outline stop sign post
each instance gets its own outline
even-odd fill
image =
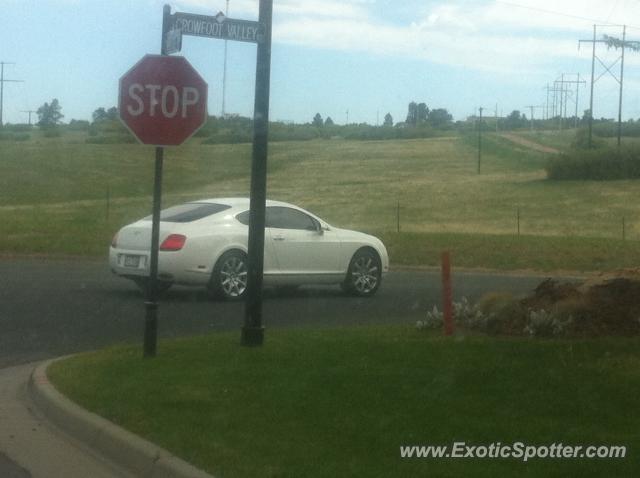
[[[144,357],[156,356],[157,328],[157,283],[162,172],[164,146],[179,145],[196,132],[206,121],[207,85],[184,58],[166,56],[181,50],[182,35],[200,35],[203,29],[211,28],[212,37],[257,43],[253,144],[251,174],[250,217],[248,240],[248,274],[244,325],[242,329],[241,344],[249,346],[263,345],[264,329],[262,325],[262,295],[264,239],[266,200],[266,169],[268,144],[272,14],[273,0],[259,0],[259,22],[227,19],[221,12],[215,17],[180,14],[171,15],[170,5],[164,5],[161,44],[161,55],[147,55],[120,79],[119,104],[120,118],[141,143],[156,145],[156,150],[149,285],[147,289],[144,344]],[[189,21],[196,22],[192,30]],[[220,24],[216,27],[214,21]]]
[[[144,357],[155,357],[157,347],[157,296],[160,210],[161,206],[161,192],[164,146],[175,146],[181,144],[198,130],[207,120],[207,84],[185,58],[167,56],[164,41],[168,20],[169,10],[166,6],[164,10],[163,28],[162,55],[146,55],[120,78],[118,107],[121,120],[141,143],[155,145],[155,167],[154,190],[152,213],[152,230],[149,281],[147,285],[145,307]]]

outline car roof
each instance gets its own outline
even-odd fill
[[[213,198],[191,201],[189,202],[196,203],[213,203],[227,205],[234,208],[238,208],[249,207],[250,203],[249,198],[242,198],[236,197],[234,198]],[[279,206],[290,207],[294,208],[299,209],[299,207],[285,202],[266,199],[266,206]]]

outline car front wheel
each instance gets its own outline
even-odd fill
[[[351,294],[363,297],[367,297],[373,295],[377,290],[381,281],[381,263],[379,257],[374,251],[367,249],[361,249],[352,257],[348,270],[347,275],[343,284],[343,289],[347,292]]]
[[[244,297],[247,288],[248,268],[247,257],[245,253],[241,251],[229,251],[222,255],[215,265],[209,285],[209,290],[214,296],[228,300],[240,300]]]

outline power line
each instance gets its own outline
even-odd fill
[[[559,16],[576,19],[584,21],[587,21],[592,24],[594,23],[601,24],[598,26],[622,26],[619,24],[611,23],[607,20],[605,21],[598,19],[571,14],[556,11],[542,8],[529,6],[501,0],[496,0],[496,3],[502,4],[523,9],[545,13],[552,15]],[[640,30],[640,26],[632,25],[627,25],[628,28],[636,29]]]

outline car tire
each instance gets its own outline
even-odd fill
[[[377,253],[370,249],[360,249],[355,253],[350,262],[345,279],[341,286],[344,291],[352,295],[363,297],[369,297],[375,294],[381,283],[381,262]]]
[[[243,299],[246,293],[247,288],[248,270],[248,257],[244,252],[237,250],[233,250],[225,253],[218,259],[212,273],[208,288],[209,292],[216,298],[232,301],[238,301]]]

